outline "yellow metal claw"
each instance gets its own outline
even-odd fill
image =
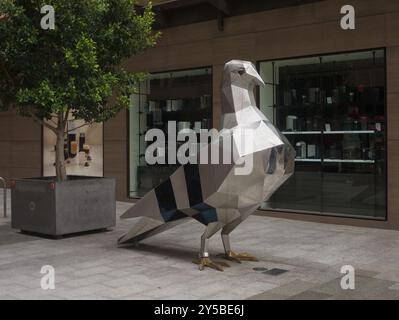
[[[225,266],[226,267],[230,267],[230,265],[224,262],[213,262],[210,258],[206,257],[204,257],[193,261],[193,263],[198,264],[199,266],[199,270],[203,270],[206,266],[207,267],[218,270],[219,271],[224,271]]]
[[[240,263],[243,261],[259,261],[256,257],[247,253],[236,253],[232,251],[228,251],[225,255],[225,259],[239,263]]]

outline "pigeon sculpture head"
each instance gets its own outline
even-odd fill
[[[249,106],[255,106],[256,104],[253,90],[255,86],[264,86],[265,84],[252,62],[239,60],[231,60],[225,64],[222,81],[222,86],[221,90],[222,96],[222,114],[234,113],[243,109]],[[236,102],[240,100],[240,104]]]
[[[230,84],[239,86],[244,88],[258,85],[261,86],[266,85],[258,73],[255,67],[252,62],[246,61],[236,60],[232,60],[225,64],[224,73],[224,80],[229,81]]]

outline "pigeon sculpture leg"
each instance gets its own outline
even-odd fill
[[[203,271],[204,267],[210,267],[220,271],[224,271],[223,270],[224,267],[228,267],[230,265],[223,263],[216,263],[212,261],[209,257],[208,248],[208,242],[210,237],[211,237],[223,227],[223,224],[222,224],[218,222],[215,222],[208,224],[204,233],[201,238],[201,247],[200,252],[199,259],[194,261],[194,263],[198,264],[201,271],[202,269]]]
[[[194,219],[206,226],[205,231],[201,238],[199,259],[195,261],[201,269],[208,267],[220,270],[229,265],[225,263],[215,263],[210,259],[208,251],[208,240],[220,230],[225,253],[224,257],[228,260],[237,262],[246,261],[257,261],[255,257],[247,253],[236,253],[231,249],[230,233],[252,214],[262,202],[268,199],[294,172],[295,151],[288,141],[272,124],[256,106],[254,95],[255,86],[264,84],[252,63],[246,61],[232,60],[225,65],[221,93],[222,117],[223,121],[222,126],[226,131],[222,133],[207,146],[208,155],[217,148],[219,155],[224,155],[226,150],[224,142],[231,142],[232,146],[228,151],[234,160],[230,163],[211,163],[187,164],[180,167],[165,181],[148,193],[130,209],[123,214],[122,218],[142,217],[129,232],[119,239],[120,244],[140,241],[185,222]],[[247,158],[251,160],[251,168],[244,173],[242,163],[246,163]]]
[[[232,221],[224,226],[221,232],[221,235],[224,248],[225,252],[225,258],[236,262],[241,263],[241,261],[257,261],[259,260],[255,257],[247,253],[235,253],[235,252],[231,250],[230,239],[230,234],[236,227],[242,223],[245,218],[241,217]],[[257,209],[258,205],[254,208],[250,208],[252,209],[247,211],[248,215],[250,214]]]

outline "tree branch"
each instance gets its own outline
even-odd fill
[[[51,125],[42,119],[38,118],[40,117],[34,116],[33,117],[34,121],[38,122],[42,125],[50,130],[55,133],[57,132],[57,128]]]
[[[51,121],[52,125],[53,123],[55,127],[57,124],[54,120],[50,119],[47,121]]]
[[[81,128],[92,124],[91,122],[87,122],[89,123],[84,123],[84,124],[77,127],[73,129],[65,131],[67,132],[65,133],[69,133],[70,132]]]
[[[72,108],[68,107],[65,113],[64,120],[64,124],[66,124],[68,120],[69,114],[71,109]]]
[[[54,122],[53,120],[50,120],[51,122],[55,124],[56,125],[55,126],[50,125],[50,124],[38,116],[31,110],[28,113],[32,119],[36,122],[41,124],[43,126],[47,128],[56,134],[57,133],[57,129],[58,127]],[[12,105],[11,106],[12,108]]]

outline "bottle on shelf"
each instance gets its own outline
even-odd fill
[[[286,130],[289,131],[296,131],[297,129],[297,116],[292,115],[288,115],[286,118]]]
[[[296,157],[299,159],[305,159],[306,157],[306,142],[302,141],[296,143]]]
[[[75,146],[76,148],[76,134],[74,133],[69,133],[68,136],[68,142],[69,158],[73,158],[75,157],[77,152],[76,151]],[[74,143],[74,148],[72,151],[72,146]]]
[[[70,153],[72,156],[72,158],[75,158],[78,153],[78,144],[76,140],[72,140],[70,143]]]
[[[67,133],[68,144],[69,158],[75,158],[77,154],[77,143],[75,146],[77,133],[76,130],[76,122],[73,120],[68,120],[67,124],[68,134]],[[73,151],[72,148],[72,143],[74,142],[73,147]]]
[[[307,147],[307,158],[316,158],[317,152],[317,146],[314,144],[308,144]]]
[[[83,147],[86,142],[86,140],[85,133],[80,133],[79,140],[79,151],[83,151]]]
[[[66,161],[69,157],[68,139],[67,141],[67,139],[64,139],[64,158]]]

